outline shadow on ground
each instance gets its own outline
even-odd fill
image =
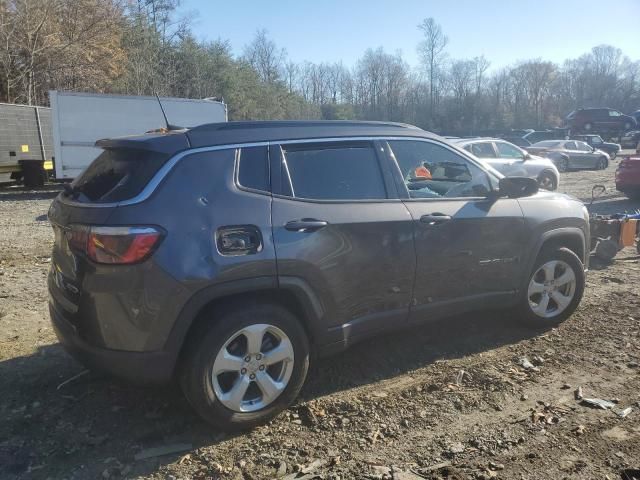
[[[134,455],[142,449],[169,444],[188,443],[195,448],[214,445],[227,437],[223,433],[214,431],[195,416],[175,384],[164,388],[140,388],[94,374],[88,374],[58,389],[60,383],[84,370],[57,345],[41,347],[32,355],[0,361],[0,414],[4,420],[0,425],[0,450],[0,478],[43,478],[52,477],[97,478],[113,461],[128,465],[131,475],[150,474],[164,464],[175,461],[186,452],[135,462]],[[450,319],[368,340],[339,355],[321,360],[311,371],[300,401],[305,401],[396,376],[430,364],[439,359],[453,359],[488,350],[534,336],[539,332],[515,326],[514,321],[501,312],[485,312]]]
[[[5,201],[20,201],[39,200],[54,199],[63,189],[63,184],[49,184],[38,188],[28,188],[16,185],[6,186],[0,186],[0,202]]]

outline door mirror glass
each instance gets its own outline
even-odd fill
[[[499,182],[499,192],[500,196],[505,196],[509,198],[518,198],[530,196],[536,194],[538,191],[538,184],[536,180],[528,177],[502,177]]]

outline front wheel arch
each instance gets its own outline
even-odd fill
[[[577,227],[568,227],[551,230],[542,233],[539,238],[537,243],[531,249],[531,256],[529,256],[524,266],[522,276],[525,277],[530,272],[534,265],[536,260],[543,251],[554,250],[560,248],[567,248],[577,255],[583,264],[587,267],[589,251],[586,246],[585,236],[582,230]],[[527,279],[523,279],[520,290],[526,289]]]

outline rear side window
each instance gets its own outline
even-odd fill
[[[471,152],[476,156],[480,158],[496,158],[496,156],[492,143],[486,142],[476,143],[472,144],[472,148]]]
[[[239,158],[238,183],[244,187],[267,192],[270,191],[270,185],[268,161],[267,150],[266,146],[250,147],[240,149]]]
[[[169,155],[145,150],[129,149],[107,149],[98,156],[90,165],[72,184],[72,194],[76,201],[91,203],[104,203],[124,201],[132,198],[139,194],[157,172],[169,159]]]
[[[359,200],[386,199],[387,195],[379,163],[372,145],[368,143],[346,143],[344,144],[316,145],[286,145],[282,147],[285,161],[284,166],[285,183],[290,180],[292,196],[299,198],[325,200]]]

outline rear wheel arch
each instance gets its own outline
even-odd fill
[[[323,332],[320,324],[321,304],[311,289],[300,279],[288,283],[284,281],[280,288],[275,282],[264,279],[263,281],[247,281],[229,282],[233,285],[221,285],[196,293],[183,309],[164,349],[175,353],[175,366],[183,359],[185,351],[193,339],[200,336],[226,313],[248,305],[263,304],[277,305],[286,309],[300,321],[312,348],[317,345]]]

